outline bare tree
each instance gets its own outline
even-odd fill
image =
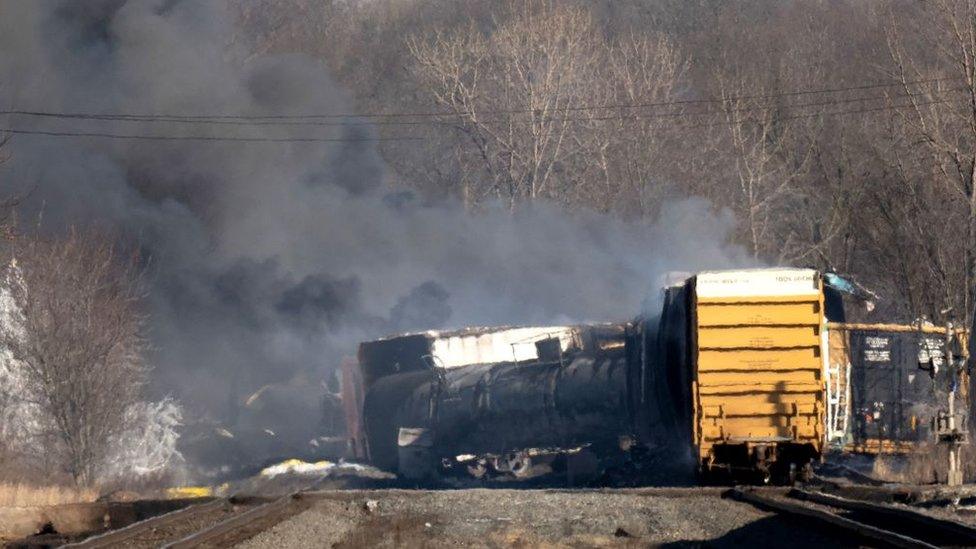
[[[505,199],[513,209],[520,199],[553,195],[553,175],[558,164],[568,162],[574,151],[569,136],[574,123],[566,110],[582,101],[577,82],[593,60],[587,43],[593,35],[592,23],[581,10],[552,8],[542,2],[542,10],[530,2],[521,15],[502,24],[488,36],[473,28],[450,34],[436,33],[432,42],[414,38],[409,43],[409,48],[436,102],[456,115],[458,131],[467,137],[473,148],[472,153],[492,182],[486,192]]]
[[[638,215],[647,214],[656,195],[652,172],[664,160],[658,156],[662,132],[659,120],[645,116],[633,106],[671,100],[686,65],[665,37],[631,34],[614,40],[604,37],[586,10],[559,3],[536,1],[511,6],[511,13],[484,32],[473,22],[462,32],[434,32],[432,38],[414,36],[408,43],[418,80],[436,104],[453,113],[453,126],[467,144],[458,156],[463,173],[476,169],[491,183],[478,191],[475,201],[488,197],[503,198],[513,209],[519,201],[543,198],[604,211],[629,210]],[[460,194],[470,196],[468,188]]]
[[[969,0],[934,0],[920,4],[903,6],[889,14],[886,32],[888,53],[893,66],[892,77],[901,87],[889,102],[899,115],[894,131],[910,136],[910,144],[893,164],[899,167],[897,173],[903,184],[903,194],[912,206],[910,216],[926,226],[919,230],[915,240],[924,252],[923,257],[935,295],[928,298],[934,309],[955,310],[951,316],[971,318],[976,307],[976,4]]]
[[[109,237],[96,231],[71,230],[65,237],[53,240],[36,237],[24,238],[19,242],[7,274],[7,282],[16,307],[12,321],[0,327],[0,339],[20,369],[24,385],[22,398],[30,399],[47,416],[42,423],[52,444],[46,451],[56,453],[65,471],[80,485],[93,484],[103,466],[113,438],[124,430],[126,411],[138,398],[147,377],[145,319],[141,306],[143,291],[136,259],[121,256]]]
[[[729,164],[736,191],[735,210],[743,223],[750,252],[756,259],[769,258],[779,262],[785,262],[784,252],[790,247],[789,234],[784,241],[777,238],[777,222],[785,202],[794,197],[798,182],[809,169],[814,149],[804,139],[802,127],[771,98],[777,93],[774,89],[761,87],[754,76],[739,74],[716,74],[722,105],[722,126],[726,133],[714,142],[728,153],[722,158]]]
[[[557,201],[570,208],[595,209],[631,219],[652,217],[673,198],[703,196],[736,212],[740,230],[729,238],[764,262],[836,268],[856,276],[896,304],[880,312],[910,318],[920,314],[958,318],[976,311],[976,91],[974,2],[969,0],[792,2],[758,0],[730,5],[702,0],[642,2],[424,0],[328,1],[236,0],[244,24],[258,40],[255,51],[301,51],[325,57],[365,112],[449,112],[448,116],[411,119],[410,133],[426,140],[379,144],[391,168],[391,180],[437,197],[453,194],[471,207],[495,198],[512,205],[533,200]],[[404,128],[385,124],[377,130],[386,136],[400,136]]]
[[[539,1],[512,8],[518,13],[487,34],[472,26],[462,32],[436,33],[431,41],[414,37],[408,44],[420,76],[437,104],[450,110],[455,116],[456,128],[470,144],[465,157],[469,165],[478,165],[491,183],[480,195],[504,198],[513,209],[520,200],[547,197],[565,200],[582,175],[568,169],[580,151],[579,140],[573,139],[580,113],[576,109],[589,99],[588,86],[601,61],[593,21],[581,10]]]
[[[590,102],[605,107],[585,114],[577,137],[582,145],[585,162],[594,166],[593,181],[600,181],[602,185],[588,183],[580,202],[602,211],[617,211],[641,219],[653,215],[669,190],[663,180],[678,151],[670,146],[676,136],[669,123],[684,111],[679,104],[662,109],[635,106],[665,105],[675,100],[689,64],[666,36],[631,33],[605,44],[602,68],[590,86]]]

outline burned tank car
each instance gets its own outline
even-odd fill
[[[365,435],[371,461],[382,468],[393,469],[408,477],[426,477],[447,474],[528,478],[561,471],[582,479],[601,475],[613,467],[630,464],[632,454],[652,413],[644,389],[648,376],[643,371],[644,336],[643,323],[609,325],[530,328],[473,329],[460,332],[414,334],[362,344],[359,357],[366,378],[383,371],[392,373],[368,381],[364,405]]]
[[[535,361],[466,366],[448,370],[415,391],[400,410],[401,425],[430,426],[434,454],[451,467],[461,467],[472,475],[510,473],[519,479],[550,472],[557,458],[584,454],[590,458],[607,455],[627,444],[632,432],[627,403],[627,362],[621,351],[614,356],[569,356],[565,361]],[[401,468],[412,453],[422,457],[427,450],[410,447],[409,440],[400,437]]]

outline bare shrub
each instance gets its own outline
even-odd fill
[[[0,325],[0,342],[5,346],[20,372],[20,394],[44,414],[44,418],[31,425],[33,440],[44,441],[43,453],[79,485],[92,485],[111,451],[113,438],[124,432],[126,412],[138,399],[149,371],[144,357],[147,349],[146,318],[141,309],[143,293],[139,268],[134,258],[121,256],[110,238],[96,231],[71,230],[62,238],[54,240],[37,237],[24,238],[16,247],[8,274],[9,290],[16,307],[11,320]]]

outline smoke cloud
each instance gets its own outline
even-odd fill
[[[630,225],[596,213],[571,213],[541,202],[512,213],[500,207],[469,214],[452,201],[431,202],[384,184],[384,167],[367,124],[315,126],[209,124],[0,116],[0,127],[57,132],[256,138],[328,137],[343,142],[274,142],[168,141],[16,135],[4,150],[10,158],[0,169],[5,193],[29,192],[22,217],[52,232],[76,223],[106,225],[143,250],[149,261],[154,347],[154,392],[180,398],[191,417],[225,427],[235,438],[219,438],[198,459],[215,464],[247,449],[251,459],[300,451],[318,428],[317,408],[324,384],[342,357],[355,352],[356,342],[399,331],[471,325],[558,323],[632,318],[665,271],[701,269],[745,262],[723,245],[733,220],[696,200],[674,203],[651,225]],[[0,108],[5,109],[107,113],[278,115],[344,113],[352,105],[318,61],[299,55],[247,58],[232,45],[233,21],[220,2],[95,0],[86,1],[0,0]],[[262,405],[244,406],[249,394],[274,383]]]

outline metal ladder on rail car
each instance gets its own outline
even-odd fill
[[[827,438],[828,444],[836,446],[843,446],[847,431],[849,418],[850,364],[848,363],[843,366],[831,366],[827,367],[828,378],[826,383],[828,408],[827,415]]]

